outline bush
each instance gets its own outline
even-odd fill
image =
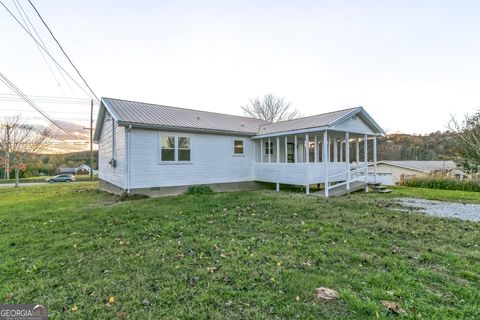
[[[419,177],[415,177],[407,179],[401,182],[401,186],[424,188],[436,189],[449,190],[456,190],[467,191],[480,192],[480,179],[467,179],[461,180],[450,177],[443,175],[431,175],[429,176]]]
[[[212,194],[214,193],[210,186],[204,185],[198,185],[194,186],[191,186],[187,189],[186,194]]]

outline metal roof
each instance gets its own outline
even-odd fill
[[[102,98],[102,102],[113,115],[120,124],[127,124],[138,125],[146,127],[177,128],[184,128],[211,131],[241,133],[249,135],[255,135],[258,131],[259,125],[270,123],[264,120],[232,115],[203,111],[175,107],[107,98]]]
[[[356,110],[360,111],[361,107],[352,108],[341,110],[331,112],[307,117],[273,123],[263,124],[265,125],[260,126],[258,133],[260,135],[297,130],[312,128],[329,126],[334,123],[338,120],[342,118]]]
[[[384,134],[383,130],[366,112],[362,107],[351,108],[312,116],[274,123],[259,119],[190,109],[108,98],[102,98],[95,131],[94,140],[98,141],[106,109],[111,113],[119,125],[168,130],[176,130],[205,131],[219,133],[225,133],[252,136],[256,138],[279,135],[283,133],[294,133],[323,128],[330,128],[359,113],[379,134]]]
[[[454,161],[400,161],[396,161],[383,160],[376,163],[379,164],[383,164],[400,167],[413,170],[425,172],[430,172],[438,170],[452,170],[457,168],[457,167]]]

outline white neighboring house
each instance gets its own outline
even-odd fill
[[[454,161],[417,161],[413,160],[399,161],[382,160],[377,162],[377,181],[387,185],[394,185],[399,183],[405,179],[418,176],[423,176],[437,172],[447,172],[463,180],[463,171],[458,168]]]
[[[117,193],[140,193],[154,195],[176,194],[184,192],[191,185],[211,185],[214,190],[233,190],[255,188],[257,182],[276,183],[278,191],[280,184],[303,185],[308,193],[310,184],[323,184],[327,186],[324,195],[333,194],[335,188],[351,189],[366,186],[368,174],[368,161],[376,163],[376,137],[386,134],[361,106],[298,119],[274,123],[252,118],[130,101],[102,97],[94,137],[99,149],[99,176],[101,189]],[[373,158],[369,160],[367,154],[373,154]]]

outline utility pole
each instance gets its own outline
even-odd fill
[[[10,125],[8,124],[6,124],[6,134],[7,142],[6,140],[5,161],[5,177],[8,181],[10,178],[10,135]]]
[[[90,123],[90,126],[88,127],[84,127],[82,128],[90,131],[90,180],[93,181],[93,163],[94,159],[93,154],[93,105],[94,103],[92,98],[91,103]]]
[[[91,101],[91,105],[90,124],[90,178],[92,182],[93,180],[93,98]]]

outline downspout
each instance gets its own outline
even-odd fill
[[[126,188],[127,194],[130,194],[130,148],[130,132],[133,126],[129,125],[126,130],[126,168]]]

